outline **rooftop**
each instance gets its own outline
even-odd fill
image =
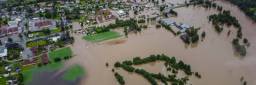
[[[8,56],[7,55],[7,49],[4,47],[0,47],[0,57]]]

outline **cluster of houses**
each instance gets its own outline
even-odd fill
[[[21,24],[20,25],[21,20],[20,19],[16,19],[12,21],[7,22],[9,23],[8,24],[0,27],[0,37],[6,37],[4,36],[15,34],[23,32],[22,31],[21,26],[20,28]]]
[[[36,18],[35,18],[30,21],[29,22],[29,31],[33,32],[34,31],[39,31],[45,29],[49,29],[56,28],[56,21],[52,20],[44,20]]]
[[[113,14],[110,9],[104,9],[106,8],[102,9],[96,12],[96,20],[99,24],[100,23],[107,21],[116,19],[116,18]]]
[[[17,43],[21,46],[26,49],[26,42],[28,42],[28,37],[34,36],[28,34],[28,36],[25,36],[24,32],[29,32],[27,31],[33,32],[42,31],[40,30],[49,29],[56,29],[56,21],[54,20],[45,19],[33,18],[34,19],[30,19],[28,23],[28,28],[27,30],[22,20],[18,19],[17,19],[13,21],[9,21],[8,24],[0,27],[0,41],[2,45],[1,44],[0,51],[0,56],[2,59],[6,59],[5,57],[7,56],[8,50],[6,45],[10,42],[7,42],[7,38],[11,38],[14,39],[15,42],[11,42],[12,43]],[[30,58],[26,56],[32,54],[26,50],[22,50],[25,51],[20,53],[25,57],[23,58]],[[54,40],[60,38],[55,36],[51,38]],[[22,36],[26,38],[19,38],[19,36]],[[23,54],[26,53],[26,55]]]

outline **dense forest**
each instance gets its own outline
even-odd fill
[[[255,22],[256,20],[256,1],[254,0],[227,0],[234,4],[238,6],[239,8],[245,12],[245,14],[252,18]]]

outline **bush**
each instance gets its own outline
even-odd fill
[[[206,35],[206,34],[205,30],[203,33],[202,31],[201,37],[204,39]]]
[[[243,41],[244,44],[247,44],[248,43],[248,39],[246,38],[244,38]]]
[[[223,28],[217,25],[214,26],[214,27],[216,31],[216,32],[221,33],[223,30]]]
[[[143,19],[140,19],[139,21],[138,19],[138,23],[143,23],[147,22]]]
[[[119,84],[121,85],[125,85],[125,80],[124,82],[123,75],[122,77],[119,73],[115,73],[115,77]]]
[[[236,47],[237,53],[238,51],[241,56],[246,56],[247,52],[246,51],[246,47],[243,45],[238,46]]]
[[[71,56],[66,56],[65,55],[64,60],[67,60],[71,58]]]
[[[199,35],[196,35],[191,37],[191,42],[194,43],[198,42],[199,38]]]
[[[121,64],[120,67],[129,72],[134,72],[135,68],[129,65],[123,64]]]
[[[140,57],[136,57],[134,58],[133,59],[133,63],[134,65],[138,65],[143,63]]]
[[[123,64],[129,65],[133,65],[133,62],[131,61],[123,61]]]
[[[120,62],[116,62],[114,65],[114,67],[117,67],[115,68],[121,67],[121,63]]]
[[[43,65],[40,63],[36,65],[39,67],[41,67]]]
[[[157,28],[161,28],[161,25],[157,24],[156,27]]]
[[[55,58],[54,61],[56,62],[60,62],[61,60],[61,58],[57,57],[59,58]]]
[[[168,85],[168,82],[166,81],[170,80],[162,74],[160,73],[156,74],[151,74],[152,76],[153,77],[160,80],[160,81],[166,85]]]
[[[157,82],[151,74],[142,69],[136,69],[135,72],[141,75],[148,80],[151,84],[152,85],[158,85]]]
[[[143,25],[142,28],[148,28],[148,26],[147,25]]]
[[[243,36],[241,29],[240,28],[237,32],[237,38],[240,38],[240,40]]]
[[[42,46],[48,45],[50,43],[48,41],[44,40],[41,40],[37,41],[30,41],[26,43],[26,46],[29,47]]]
[[[201,78],[201,75],[197,72],[195,72],[195,76],[198,78]]]
[[[234,38],[232,42],[235,52],[239,53],[240,56],[246,56],[247,51],[246,53],[246,47],[244,45],[240,45],[239,40],[237,37],[235,40]]]

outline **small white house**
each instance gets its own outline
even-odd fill
[[[58,36],[53,37],[52,38],[51,37],[52,41],[56,42],[62,37]]]

